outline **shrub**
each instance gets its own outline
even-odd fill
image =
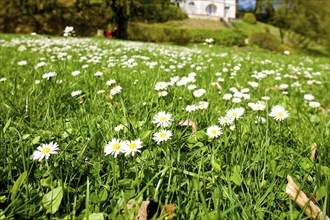
[[[251,24],[256,24],[257,21],[255,15],[252,13],[245,13],[243,18],[244,22]]]
[[[255,33],[250,36],[249,43],[252,45],[256,45],[262,48],[273,51],[278,51],[276,52],[282,51],[282,47],[279,38],[278,40],[275,36],[268,32],[258,32],[260,33]]]
[[[196,43],[203,43],[208,38],[212,38],[215,40],[215,44],[219,45],[228,46],[241,46],[245,45],[244,39],[247,37],[243,33],[235,29],[226,29],[220,30],[208,29],[186,28],[169,27],[164,25],[156,24],[130,23],[128,31],[128,35],[129,40],[132,40],[148,42],[171,42],[179,44]]]
[[[191,38],[191,42],[196,43],[201,43],[205,41],[205,39],[209,38],[213,38],[215,41],[214,43],[218,45],[228,46],[232,46],[236,45],[237,46],[241,46],[245,45],[244,40],[246,37],[246,35],[240,31],[233,29],[214,30],[210,29],[189,29],[189,31],[188,32]]]

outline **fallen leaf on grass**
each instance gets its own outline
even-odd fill
[[[192,126],[192,134],[195,135],[196,135],[197,129],[197,124],[191,119],[188,119],[180,121],[177,125],[180,126]]]
[[[325,105],[321,104],[319,108],[322,110],[323,114],[328,115],[330,114],[330,109],[328,109]]]
[[[291,176],[287,176],[288,183],[286,187],[286,193],[290,198],[291,200],[295,201],[297,205],[301,208],[305,208],[305,214],[313,219],[320,219],[330,220],[329,216],[324,216],[322,213],[321,209],[317,206],[308,198],[304,192],[302,192],[293,180]]]
[[[220,91],[222,91],[222,89],[221,85],[217,82],[216,82],[212,85],[216,86],[216,88]]]
[[[314,143],[311,145],[311,153],[310,158],[313,162],[315,159],[315,157],[317,145],[318,144]]]
[[[140,208],[136,216],[135,215],[135,220],[146,220],[151,219],[155,216],[156,217],[160,217],[160,216],[169,220],[173,220],[175,209],[175,205],[171,204],[169,204],[165,206],[161,205],[156,202],[152,201],[142,201]],[[129,210],[134,208],[134,204],[127,203],[127,209]]]

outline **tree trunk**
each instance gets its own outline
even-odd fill
[[[284,32],[283,28],[279,27],[280,35],[281,42],[283,45],[284,41]]]
[[[127,39],[128,37],[128,19],[126,18],[118,18],[117,24],[116,37],[120,39]]]

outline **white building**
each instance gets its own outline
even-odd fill
[[[182,8],[184,12],[186,12],[189,17],[192,18],[205,18],[222,19],[220,18],[227,20],[234,19],[236,16],[236,0],[172,0],[173,3]]]

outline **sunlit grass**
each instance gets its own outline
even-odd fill
[[[259,52],[240,52],[225,48],[202,46],[190,48],[97,39],[49,38],[38,36],[3,36],[1,41],[0,102],[1,143],[0,176],[0,218],[53,218],[82,219],[96,213],[101,213],[110,219],[131,219],[135,216],[125,208],[130,199],[137,201],[153,200],[163,204],[175,204],[176,219],[304,219],[303,210],[299,209],[285,194],[286,176],[291,175],[299,182],[304,192],[315,193],[318,206],[328,214],[330,201],[328,193],[330,173],[329,135],[330,117],[323,113],[330,105],[329,86],[329,66],[328,59]],[[142,147],[132,156],[121,152],[115,157],[110,154],[105,157],[104,148],[113,138],[123,141],[142,140]],[[34,161],[31,156],[37,147],[51,142],[58,143],[58,154],[51,154],[48,160]],[[229,125],[220,125],[219,118],[228,115],[229,110],[243,108],[244,112]],[[170,123],[164,128],[152,122],[159,111],[171,114]],[[276,121],[270,113],[275,105],[283,106],[290,116]],[[154,135],[164,129],[172,132],[171,138],[162,141],[155,141]],[[222,129],[222,134],[214,138],[207,135],[207,129],[215,124]],[[156,82],[167,82],[167,96],[159,97],[160,90],[155,90]],[[315,101],[321,103],[324,108],[312,108],[304,95],[311,94]],[[309,160],[311,143],[318,143],[316,161]],[[254,111],[249,105],[259,102],[266,106],[264,110]],[[201,100],[209,104],[205,110],[198,107]],[[120,86],[122,90],[109,93],[116,86]],[[228,100],[223,99],[225,94],[232,94]],[[19,61],[27,61],[26,65],[19,65]],[[120,125],[124,125],[121,130],[114,129]],[[195,92],[202,88],[206,93]],[[51,77],[42,77],[52,72]],[[77,75],[71,73],[75,71],[81,72]],[[256,124],[256,115],[260,119]]]

